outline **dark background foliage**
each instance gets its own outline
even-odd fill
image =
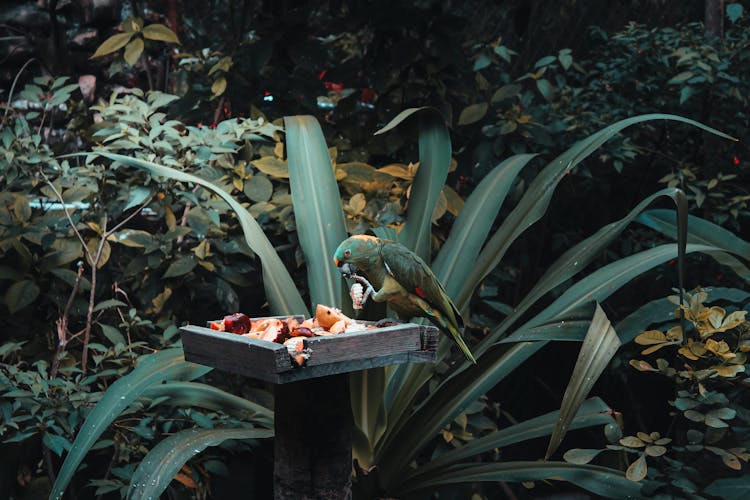
[[[456,165],[448,184],[463,198],[499,162],[515,153],[534,152],[548,160],[574,142],[622,118],[649,112],[668,112],[693,118],[742,139],[747,136],[750,54],[747,14],[736,20],[724,17],[720,31],[710,11],[725,3],[669,0],[445,1],[312,0],[307,2],[234,0],[104,1],[5,1],[0,8],[0,99],[14,103],[2,119],[13,154],[0,173],[4,211],[0,211],[0,333],[3,341],[28,343],[3,350],[4,362],[45,363],[40,372],[53,366],[60,318],[66,315],[76,329],[85,325],[89,299],[85,272],[79,294],[71,293],[84,254],[62,213],[39,209],[21,214],[22,200],[52,197],[44,178],[65,169],[58,185],[66,201],[90,201],[91,211],[72,215],[89,243],[95,246],[104,215],[114,224],[148,198],[133,195],[145,179],[132,172],[99,172],[82,182],[75,177],[78,163],[63,164],[55,155],[89,149],[117,118],[96,108],[126,89],[156,90],[181,96],[158,110],[208,135],[223,120],[236,117],[275,120],[287,115],[311,114],[319,118],[336,163],[364,162],[377,167],[418,157],[410,134],[372,135],[404,108],[429,105],[439,109],[450,126]],[[265,309],[257,264],[241,241],[241,232],[224,207],[198,208],[196,196],[167,184],[148,187],[153,203],[127,223],[133,245],[112,244],[96,285],[96,302],[115,301],[97,311],[95,378],[67,388],[66,393],[87,394],[81,408],[49,396],[39,426],[69,439],[84,409],[141,354],[168,344],[182,322],[198,323],[236,309],[262,315]],[[661,186],[678,185],[690,195],[690,212],[722,225],[748,240],[748,145],[715,139],[695,131],[655,121],[611,142],[564,178],[546,216],[515,244],[502,266],[490,275],[474,300],[470,325],[477,336],[503,317],[561,252],[627,211]],[[274,134],[270,143],[236,142],[231,153],[205,152],[196,142],[171,155],[154,149],[157,158],[171,157],[184,166],[197,156],[208,165],[199,172],[234,185],[233,194],[250,204],[302,288],[305,281],[285,179],[248,166],[261,158],[274,158]],[[529,371],[511,378],[487,396],[519,419],[539,413],[534,404],[513,404],[529,392],[558,403],[575,355],[575,346],[536,356]],[[626,372],[620,359],[596,389],[612,405],[647,427],[665,426],[669,388]],[[119,52],[92,60],[92,53],[131,16],[166,25],[180,37],[181,46],[147,40],[142,57],[130,67]],[[20,420],[19,444],[4,445],[3,481],[32,499],[42,434]],[[124,423],[112,438],[120,455],[106,465],[91,462],[90,477],[128,477],[116,464],[141,455],[161,429],[143,420],[131,428]],[[663,296],[676,282],[676,270],[668,265],[642,277],[607,304],[611,317],[622,317],[644,300]],[[659,241],[655,232],[635,226],[597,259],[599,266]],[[688,286],[738,284],[707,257],[691,257]],[[408,180],[395,192],[379,191],[377,209],[398,224]],[[215,374],[216,382],[257,398],[269,397],[260,386],[241,388],[244,382]],[[434,247],[440,246],[453,220],[450,209],[434,227]],[[516,202],[542,163],[529,166],[509,198]],[[252,174],[267,180],[257,182],[272,193],[265,197],[247,187]],[[60,95],[49,114],[30,116],[36,103],[51,102]],[[114,347],[121,336],[142,344],[123,352]],[[77,344],[61,364],[74,366],[81,357]],[[187,414],[153,414],[143,418],[201,419]],[[352,209],[352,225],[377,217]],[[39,76],[70,77],[68,82],[33,82]],[[52,416],[62,407],[67,414],[65,424]],[[35,84],[41,92],[21,93],[26,84]],[[218,464],[203,465],[211,472],[225,472]],[[22,298],[10,289],[25,282]],[[145,120],[138,124],[147,136],[151,126]],[[28,236],[24,243],[11,243],[20,233]],[[47,468],[58,458],[46,453]],[[240,160],[247,170],[234,170]]]

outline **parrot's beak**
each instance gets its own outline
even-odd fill
[[[341,266],[340,267],[340,271],[345,278],[349,278],[350,277],[354,274],[356,274],[357,270],[356,266],[353,265],[349,263],[346,263]]]

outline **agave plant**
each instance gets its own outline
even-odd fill
[[[652,194],[623,219],[609,224],[562,255],[508,316],[473,349],[479,362],[476,368],[458,359],[447,374],[437,375],[434,365],[425,364],[376,369],[351,375],[352,407],[355,422],[354,451],[360,471],[372,471],[358,480],[362,495],[408,495],[450,484],[483,481],[567,480],[600,496],[638,495],[640,486],[627,480],[622,472],[607,468],[558,462],[475,462],[475,457],[498,447],[553,434],[547,455],[551,455],[567,429],[611,423],[606,404],[597,399],[584,400],[595,378],[622,341],[630,340],[652,320],[657,308],[649,313],[627,318],[613,328],[600,311],[592,319],[589,304],[599,303],[638,275],[681,254],[677,244],[662,245],[616,261],[585,276],[535,316],[527,315],[531,307],[542,302],[551,290],[579,272],[657,197],[672,196],[686,219],[678,190],[671,189]],[[516,155],[497,165],[468,198],[432,267],[459,308],[465,311],[477,286],[502,259],[509,246],[544,214],[555,189],[565,173],[626,127],[650,120],[670,120],[686,123],[724,137],[728,136],[692,120],[672,115],[652,114],[620,121],[575,144],[545,167],[494,234],[489,234],[500,208],[518,173],[533,159],[534,155]],[[336,246],[346,236],[341,201],[322,132],[313,117],[285,118],[290,182],[300,243],[306,260],[311,300],[344,307],[344,284],[330,258]],[[561,409],[491,433],[426,462],[418,460],[444,426],[553,339],[586,340]],[[390,228],[372,228],[377,236],[395,238],[429,260],[431,216],[448,172],[451,153],[449,133],[442,119],[433,109],[422,108],[403,111],[379,132],[384,134],[408,119],[419,119],[419,169],[413,183],[406,222],[399,233]],[[248,244],[262,262],[265,291],[273,314],[306,314],[307,306],[265,234],[247,210],[217,185],[188,173],[141,159],[105,152],[93,154],[147,171],[153,176],[204,186],[231,205],[243,229]],[[167,485],[170,474],[201,449],[225,439],[259,438],[271,435],[262,425],[271,413],[254,406],[260,426],[223,432],[187,431],[154,448],[134,476],[139,482],[130,486],[135,498],[144,498],[143,485],[157,485],[146,493],[155,496]],[[113,386],[85,422],[58,477],[52,496],[60,496],[85,453],[113,418],[138,394],[166,377],[138,368],[117,387]],[[706,230],[685,248],[687,252],[706,252],[747,277],[747,268],[730,254],[741,254],[741,246]],[[665,216],[658,227],[667,235],[677,232]],[[189,366],[176,353],[152,355],[170,356],[175,366]],[[450,354],[448,342],[440,345],[439,358],[444,361]],[[224,394],[218,399],[227,404],[241,404]],[[699,222],[703,228],[715,226],[707,221]],[[570,319],[562,330],[559,322]],[[318,186],[314,193],[305,186]]]

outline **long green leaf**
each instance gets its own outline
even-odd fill
[[[127,165],[145,170],[153,175],[167,178],[183,182],[188,182],[200,185],[210,190],[223,199],[234,211],[243,230],[247,244],[260,258],[262,265],[263,281],[270,308],[273,314],[283,315],[302,314],[308,317],[309,313],[296,285],[270,242],[259,225],[248,211],[221,188],[210,182],[188,173],[140,159],[112,153],[98,151],[91,153],[85,153],[86,156],[98,155]]]
[[[262,439],[272,437],[274,431],[263,429],[244,429],[240,428],[230,429],[190,429],[179,432],[165,439],[158,444],[146,455],[133,474],[128,492],[127,498],[131,500],[147,500],[159,498],[180,469],[188,460],[210,446],[216,446],[227,440],[233,440]]]
[[[440,280],[449,296],[454,297],[458,293],[465,278],[472,269],[484,243],[503,203],[518,174],[536,155],[532,154],[522,154],[510,157],[498,165],[479,183],[465,202],[446,240],[431,267]]]
[[[530,341],[583,341],[590,325],[590,320],[560,320],[541,324],[533,327],[525,328],[514,331],[512,336],[501,339],[498,343],[532,342]]]
[[[451,468],[439,477],[427,481],[408,484],[400,493],[433,488],[439,485],[475,482],[520,481],[564,480],[604,498],[641,498],[641,484],[627,479],[623,473],[617,470],[599,466],[587,465],[579,465],[562,462],[503,462],[490,464],[470,465],[458,465]]]
[[[588,331],[581,347],[577,361],[565,391],[561,405],[559,419],[552,434],[545,456],[545,460],[549,459],[559,446],[568,430],[574,417],[579,410],[582,403],[620,346],[620,341],[604,311],[597,303],[596,309]]]
[[[410,475],[408,481],[416,480],[423,480],[440,474],[445,468],[482,453],[551,434],[560,416],[560,411],[553,411],[494,432],[486,436],[471,440],[462,446],[447,452],[419,467]],[[584,401],[570,425],[570,429],[577,429],[599,425],[603,425],[613,422],[613,417],[607,412],[611,409],[599,398],[592,398]]]
[[[688,216],[688,230],[687,240],[691,243],[710,245],[721,248],[746,259],[750,259],[750,243],[740,238],[731,232],[717,225],[699,217]],[[677,227],[674,221],[674,211],[662,209],[653,209],[643,213],[637,220],[643,224],[666,235],[676,238]],[[721,264],[731,268],[737,274],[747,281],[750,281],[750,270],[739,260],[725,252],[710,252],[709,255]]]
[[[430,398],[419,406],[415,412],[408,416],[396,432],[389,433],[380,445],[376,459],[381,468],[381,476],[387,485],[397,477],[423,448],[436,436],[442,427],[451,420],[470,404],[488,391],[544,345],[546,343],[524,343],[511,346],[502,346],[500,355],[478,360],[478,365],[472,370],[467,370],[450,379],[451,384],[444,388],[440,387],[432,393]]]
[[[185,362],[182,349],[167,349],[144,357],[133,371],[112,384],[89,414],[81,427],[59,472],[49,498],[57,499],[61,498],[77,468],[92,446],[110,424],[140,395],[148,388],[165,380],[192,380],[210,371],[212,368]]]
[[[730,136],[693,120],[675,115],[663,114],[646,114],[619,121],[580,141],[559,156],[540,172],[531,184],[519,203],[487,243],[479,257],[471,274],[467,277],[464,285],[455,299],[456,304],[461,311],[465,308],[475,288],[488,273],[497,266],[509,247],[521,234],[544,215],[557,185],[567,172],[576,166],[608,140],[629,126],[643,122],[657,120],[670,120],[686,123],[725,138],[735,140]]]
[[[444,381],[430,395],[399,427],[397,432],[389,433],[379,450],[379,461],[384,479],[391,480],[391,475],[405,467],[413,458],[439,430],[479,396],[487,392],[533,354],[546,345],[546,341],[530,343],[526,342],[514,345],[510,350],[495,345],[490,347],[475,366],[470,369],[459,369]],[[555,301],[520,328],[530,328],[562,318],[588,303],[595,301],[601,302],[632,279],[646,271],[677,256],[677,245],[669,244],[644,251],[617,261],[596,271],[573,285]],[[696,245],[688,245],[686,253],[716,251],[715,247]],[[389,446],[397,444],[398,448],[392,451]]]
[[[284,118],[291,190],[297,231],[300,243],[307,265],[307,274],[312,304],[323,304],[342,308],[343,279],[333,263],[333,255],[337,247],[347,236],[341,198],[323,133],[316,119],[311,116],[293,116]]]
[[[446,240],[431,267],[444,286],[449,296],[455,295],[462,284],[462,280],[470,271],[508,192],[521,169],[536,156],[532,154],[514,155],[494,168],[476,187],[466,201]],[[423,364],[405,364],[397,367],[389,380],[386,396],[389,414],[394,422],[398,422],[403,414],[413,405],[414,397],[431,378],[434,370],[434,366]],[[450,341],[441,335],[437,360],[442,360],[450,349]]]
[[[479,356],[493,343],[499,340],[501,336],[543,296],[579,272],[593,260],[642,212],[659,197],[666,196],[671,197],[678,205],[685,196],[681,190],[674,188],[667,188],[651,195],[643,200],[622,219],[605,225],[592,235],[572,247],[556,260],[542,277],[514,309],[513,313],[506,318],[474,349]],[[514,333],[510,338],[517,338]]]
[[[601,302],[634,278],[658,265],[677,257],[677,244],[665,244],[627,256],[597,270],[578,281],[565,291],[559,298],[538,314],[524,326],[534,326],[553,319],[579,307],[586,303],[594,301]],[[686,253],[700,252],[705,253],[720,251],[717,247],[702,245],[689,244],[686,249]]]
[[[375,368],[351,373],[349,379],[353,419],[355,426],[353,434],[353,454],[363,468],[373,465],[375,445],[385,431],[387,424],[387,414],[384,402],[384,396],[386,380],[385,370],[381,368]]]
[[[419,168],[411,187],[406,221],[399,237],[400,241],[427,262],[430,262],[430,250],[432,215],[448,174],[451,160],[451,142],[447,126],[442,116],[434,108],[412,108],[402,112],[376,134],[383,133],[390,130],[407,118],[419,113]]]
[[[169,382],[153,386],[144,391],[143,396],[154,400],[159,399],[159,404],[168,404],[176,406],[190,406],[228,413],[238,418],[269,427],[273,426],[273,411],[264,406],[206,384],[191,382]]]

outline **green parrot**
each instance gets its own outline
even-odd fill
[[[356,235],[347,239],[340,244],[334,254],[334,262],[344,276],[352,278],[365,286],[365,301],[369,296],[376,302],[386,302],[403,321],[413,317],[426,317],[444,333],[449,334],[464,354],[475,365],[476,361],[461,335],[462,319],[459,312],[446,293],[438,279],[423,260],[400,243],[365,235]],[[360,270],[366,277],[358,275]]]

